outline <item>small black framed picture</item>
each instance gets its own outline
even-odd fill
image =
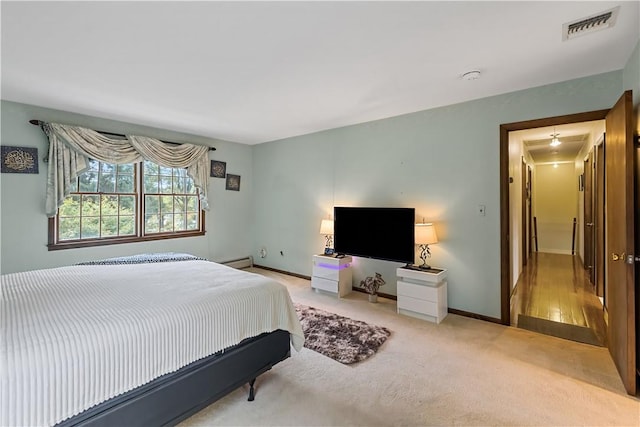
[[[0,171],[3,173],[38,174],[39,172],[38,152],[36,147],[0,146],[1,156],[1,160]]]
[[[211,177],[224,178],[226,177],[226,162],[214,160],[211,160],[210,175]]]
[[[226,190],[236,191],[240,191],[240,185],[241,175],[227,174],[226,177]]]

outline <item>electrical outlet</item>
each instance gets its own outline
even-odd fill
[[[479,216],[485,216],[486,214],[486,206],[484,205],[478,205],[478,209],[477,211]]]
[[[259,252],[261,258],[266,258],[267,254],[267,250],[266,247],[262,247]]]

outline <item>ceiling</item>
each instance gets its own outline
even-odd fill
[[[248,144],[254,144],[408,113],[620,69],[626,64],[640,36],[640,2],[567,1],[421,2],[16,2],[1,1],[1,33],[2,99]],[[602,12],[620,5],[616,26],[562,42],[562,24]],[[462,73],[479,69],[482,78],[469,81],[462,79]]]

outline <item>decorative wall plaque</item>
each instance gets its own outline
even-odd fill
[[[0,172],[6,173],[38,174],[38,152],[36,147],[31,147],[1,146],[1,159]]]
[[[226,162],[211,160],[210,176],[212,177],[225,178],[226,176]]]
[[[240,191],[240,184],[241,176],[239,175],[227,174],[226,177],[226,190],[239,191]]]

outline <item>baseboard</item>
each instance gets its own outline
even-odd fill
[[[395,295],[378,292],[377,294],[380,298],[381,297],[393,300],[397,300],[397,296]],[[352,290],[355,291],[367,294],[369,293],[364,289],[359,287],[356,287],[352,286]]]
[[[502,325],[501,319],[496,318],[475,313],[464,311],[449,307],[448,309],[448,313],[454,314],[462,316],[476,319],[485,321]]]
[[[292,276],[308,280],[311,280],[311,277],[309,276],[304,275],[287,271],[274,268],[260,265],[258,264],[253,264],[254,267],[275,272]]]
[[[541,248],[536,252],[543,253],[557,254],[564,255],[575,255],[571,253],[571,250],[558,249],[550,248]]]
[[[253,258],[252,256],[248,256],[248,257],[231,260],[223,262],[221,262],[221,264],[234,268],[238,269],[242,269],[249,268],[253,266]]]

